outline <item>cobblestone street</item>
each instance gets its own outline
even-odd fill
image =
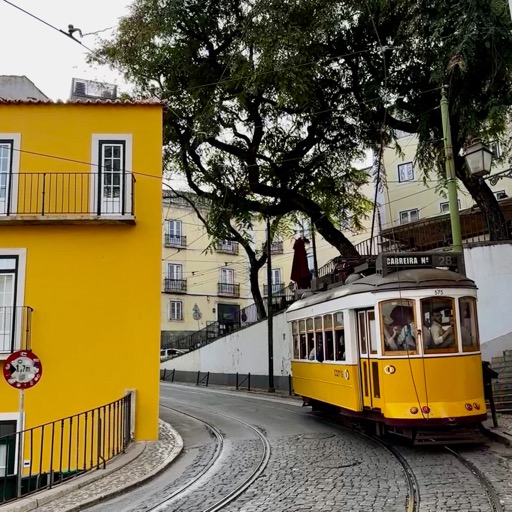
[[[184,438],[184,451],[171,467],[153,481],[127,494],[96,506],[92,511],[125,512],[163,511],[198,512],[213,509],[220,500],[238,488],[258,468],[265,451],[261,441],[248,426],[257,427],[271,445],[268,462],[254,481],[229,503],[224,503],[222,509],[231,512],[299,512],[312,510],[347,511],[405,511],[410,500],[407,474],[397,456],[375,441],[355,431],[324,421],[295,399],[264,396],[173,384],[162,386],[161,414]],[[439,447],[413,447],[397,442],[395,447],[414,474],[418,488],[420,512],[466,511],[485,512],[494,510],[487,491],[474,473],[453,454]],[[512,511],[512,449],[490,441],[487,445],[470,448],[457,448],[457,453],[480,470],[493,487],[503,511]],[[209,428],[218,428],[223,441],[216,440]]]

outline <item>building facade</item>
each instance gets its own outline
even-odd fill
[[[161,282],[162,290],[161,319],[162,341],[165,345],[217,322],[229,329],[229,324],[239,318],[241,311],[254,303],[250,289],[249,274],[250,267],[244,248],[236,242],[225,240],[207,250],[210,244],[210,239],[201,221],[186,200],[164,191],[162,206],[162,235],[163,249]],[[309,221],[300,225],[296,225],[291,236],[273,239],[271,250],[272,295],[278,297],[285,292],[285,288],[289,286],[294,252],[293,247],[296,236],[303,236],[311,240],[307,250],[310,269],[314,269],[313,247]],[[317,233],[315,238],[318,267],[322,266],[336,255],[337,251]],[[253,249],[258,250],[266,241],[266,223],[255,221],[251,232]],[[259,271],[260,290],[264,299],[268,295],[267,268],[265,264]],[[195,199],[195,205],[207,216],[208,206]],[[255,314],[251,307],[245,314]]]
[[[426,219],[431,219],[437,216],[449,214],[449,205],[445,190],[440,186],[434,168],[425,180],[415,161],[418,139],[416,135],[402,133],[399,139],[400,155],[395,147],[389,147],[384,151],[383,158],[387,186],[382,194],[381,215],[381,231],[387,234],[394,230],[400,231],[400,226]],[[494,185],[486,178],[487,182],[498,200],[503,201],[512,196],[512,180],[498,180]],[[471,196],[459,182],[458,196],[459,210],[466,210],[474,207],[474,202]],[[508,163],[499,163],[494,159],[492,174],[497,174],[509,168]],[[495,157],[501,156],[501,149],[499,144],[495,143],[491,147]]]
[[[0,427],[3,433],[30,428],[114,402],[133,389],[135,396],[134,431],[136,440],[154,440],[158,438],[159,267],[158,262],[161,253],[160,208],[161,187],[162,105],[148,102],[96,101],[57,103],[45,100],[0,100],[0,359],[2,363],[15,350],[32,350],[42,361],[43,374],[38,384],[25,392],[24,416],[20,418],[17,391],[1,379]]]

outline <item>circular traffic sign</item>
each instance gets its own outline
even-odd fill
[[[9,356],[6,360],[3,367],[3,374],[5,379],[8,384],[17,389],[25,389],[30,388],[37,384],[41,377],[42,373],[42,364],[39,358],[31,351],[16,351]]]

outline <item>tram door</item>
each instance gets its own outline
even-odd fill
[[[374,309],[357,311],[358,344],[359,346],[361,383],[363,406],[367,408],[380,409],[381,402],[380,395],[379,366],[379,361],[377,357],[377,339],[376,332],[375,313]]]

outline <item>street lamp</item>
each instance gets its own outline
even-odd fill
[[[481,177],[490,174],[493,154],[488,147],[482,144],[480,140],[476,139],[466,148],[465,147],[464,155],[468,168],[473,176]]]

